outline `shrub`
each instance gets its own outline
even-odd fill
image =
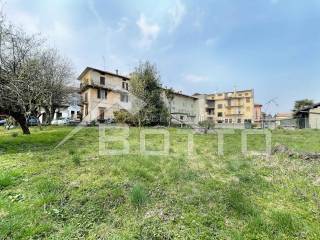
[[[122,110],[114,112],[115,120],[118,123],[125,123],[129,125],[136,126],[138,122],[137,117],[125,110]]]

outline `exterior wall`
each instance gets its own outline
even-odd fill
[[[214,100],[215,104],[214,118],[216,123],[244,123],[245,121],[249,121],[254,122],[254,94],[253,90],[248,90],[246,91],[240,91],[221,93],[213,94],[209,95],[207,99]]]
[[[310,109],[309,114],[309,124],[310,128],[316,129],[320,129],[320,107],[312,109]]]
[[[162,93],[163,100],[166,106],[169,108],[171,107],[170,111],[173,118],[174,118],[172,122],[177,123],[181,123],[181,121],[190,124],[194,123],[198,123],[198,114],[197,99],[194,98],[189,96],[184,95],[177,93],[175,94],[170,107],[170,104],[164,93]]]
[[[113,112],[122,109],[130,110],[131,107],[130,102],[130,98],[127,103],[125,102],[121,102],[120,94],[127,94],[129,98],[129,93],[127,90],[122,88],[122,82],[125,82],[129,84],[129,81],[124,79],[120,77],[104,74],[104,75],[94,70],[90,70],[81,80],[81,84],[89,84],[90,86],[86,90],[82,91],[81,96],[83,104],[82,112],[83,114],[83,122],[90,122],[94,120],[100,119],[100,115],[103,110],[104,119],[113,119],[114,117]],[[98,98],[98,90],[102,89],[107,92],[106,98]],[[105,84],[103,85],[100,84],[100,76],[105,77]],[[85,98],[87,94],[87,99]]]
[[[255,105],[254,106],[254,122],[261,122],[262,118],[262,105],[257,104]]]
[[[198,100],[196,102],[196,108],[195,108],[197,112],[198,117],[197,115],[198,120],[196,121],[200,122],[208,120],[208,116],[209,117],[206,111],[206,103],[207,95],[203,94],[198,94],[200,95],[195,95],[195,98],[196,96]]]

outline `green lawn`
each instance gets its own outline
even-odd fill
[[[253,155],[246,157],[241,154],[241,136],[238,130],[235,135],[225,135],[225,153],[223,157],[217,155],[217,137],[211,134],[194,136],[194,155],[187,156],[187,136],[178,133],[176,129],[170,129],[170,154],[166,156],[147,156],[139,154],[139,128],[130,128],[130,155],[99,156],[98,128],[85,128],[77,133],[63,145],[56,149],[53,148],[74,128],[68,127],[47,127],[42,129],[33,128],[31,136],[23,136],[19,130],[0,131],[0,239],[320,239],[320,162],[289,158],[285,156],[273,156],[269,158]],[[320,151],[320,131],[290,131],[278,130],[272,132],[272,144],[282,143],[298,151]],[[264,136],[248,136],[249,150],[259,151],[264,148]],[[146,137],[148,149],[160,149],[163,142],[161,136]],[[114,143],[107,146],[118,148],[122,145]]]

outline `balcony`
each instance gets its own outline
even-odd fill
[[[213,100],[206,100],[206,108],[210,109],[214,109],[215,107],[215,101]]]
[[[233,104],[225,106],[228,108],[238,107],[242,107],[245,105],[241,104]]]
[[[90,88],[99,89],[104,89],[108,91],[112,91],[122,93],[126,93],[130,92],[128,90],[121,87],[121,85],[116,85],[109,83],[104,84],[106,85],[91,83],[93,82],[89,82],[85,83],[81,83],[80,86],[80,93],[85,91]]]
[[[245,114],[241,112],[237,113],[232,113],[228,112],[224,115],[227,116],[240,116]]]

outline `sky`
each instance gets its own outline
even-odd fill
[[[120,74],[129,74],[142,61],[149,61],[157,66],[163,85],[188,94],[199,93],[210,93],[248,89],[254,89],[256,102],[264,105],[263,110],[272,113],[291,111],[295,100],[307,98],[320,102],[320,0],[201,0],[167,0],[155,1],[111,0],[7,0],[4,4],[4,11],[9,20],[31,34],[39,34],[48,39],[47,45],[58,49],[63,55],[71,60],[77,75],[87,66],[113,71],[118,69]],[[267,104],[273,98],[275,102]]]

